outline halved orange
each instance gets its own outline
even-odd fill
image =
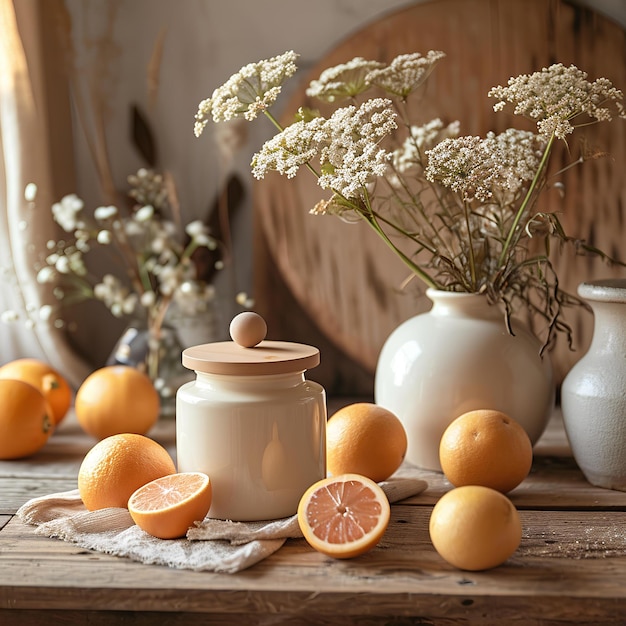
[[[390,505],[385,493],[379,485],[367,477],[357,474],[344,474],[323,479],[312,485],[301,498],[298,509],[298,521],[304,537],[311,546],[318,551],[334,558],[351,558],[362,554],[374,548],[380,541],[388,525],[390,517]]]
[[[163,476],[144,485],[134,492],[128,502],[128,509],[132,518],[138,526],[153,536],[164,539],[171,539],[183,537],[194,522],[203,520],[210,508],[212,497],[212,489],[209,477],[205,474],[197,472],[187,472]]]

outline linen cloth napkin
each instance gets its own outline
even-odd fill
[[[282,519],[256,522],[235,522],[206,518],[189,529],[185,538],[166,540],[153,537],[135,525],[126,508],[110,508],[89,512],[84,506],[77,489],[31,499],[17,511],[17,517],[25,523],[37,526],[35,534],[64,540],[84,548],[127,558],[147,564],[167,565],[174,568],[227,573],[236,573],[253,565],[274,553],[290,538],[302,538],[296,515]],[[427,488],[426,482],[418,478],[392,477],[386,481],[379,483],[391,503],[419,494]]]

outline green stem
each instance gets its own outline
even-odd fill
[[[372,210],[370,210],[371,215],[376,221],[384,223],[401,235],[413,241],[418,245],[426,250],[433,255],[437,255],[438,251],[431,245],[422,239],[417,234],[413,234],[409,232],[401,226]]]
[[[429,287],[436,289],[442,288],[431,276],[420,267],[398,248],[392,242],[378,222],[374,213],[370,212],[369,216],[361,212],[360,214],[386,244],[403,262],[415,274]]]
[[[378,222],[376,217],[371,208],[368,215],[362,211],[351,201],[335,190],[330,190],[335,194],[354,207],[356,211],[373,229],[383,240],[390,249],[403,261],[405,265],[423,281],[428,286],[437,289],[441,288],[432,277],[416,264],[398,248],[394,245]],[[284,129],[269,110],[262,111],[266,116],[281,133]],[[319,179],[320,175],[309,163],[306,163],[307,168]],[[400,228],[392,225],[397,230]]]
[[[499,258],[498,265],[502,266],[507,256],[520,221],[533,195],[546,166],[555,138],[553,133],[545,149],[539,166],[523,201],[519,208],[509,232]]]
[[[263,111],[264,114],[281,133],[284,129],[281,124],[280,124],[269,110],[265,109]]]
[[[474,252],[473,245],[473,241],[470,222],[468,202],[464,200],[463,204],[464,212],[468,237],[468,251],[470,270],[470,274],[472,289],[475,290],[476,288],[476,272]]]

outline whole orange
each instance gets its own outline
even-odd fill
[[[464,414],[453,421],[444,432],[440,442],[439,453],[442,470],[445,475],[454,486],[473,485],[481,485],[505,493],[513,489],[523,481],[530,471],[533,457],[531,441],[522,426],[506,414],[493,410],[475,410]]]
[[[376,482],[384,481],[399,468],[405,456],[407,447],[407,436],[402,424],[395,414],[380,406],[370,403],[354,403],[341,408],[331,416],[327,423],[326,433],[327,447],[327,470],[333,477],[345,474],[360,474]]]
[[[0,379],[0,459],[14,459],[32,455],[45,445],[53,430],[53,425],[49,415],[50,409],[42,393],[34,386],[23,381],[11,379]]]
[[[78,422],[87,433],[99,439],[103,439],[114,434],[127,433],[146,434],[157,421],[160,409],[159,396],[148,376],[132,367],[120,365],[102,367],[87,377],[78,390],[75,400],[75,411]]]
[[[175,473],[176,469],[173,461],[167,450],[155,441],[142,435],[130,433],[110,436],[97,443],[85,456],[79,469],[78,478],[78,487],[81,498],[88,510],[95,510],[110,507],[126,507],[130,496],[139,488],[155,479]]]
[[[10,362],[0,367],[0,379],[15,379],[24,381],[39,389],[46,399],[50,407],[50,416],[54,424],[58,425],[64,418],[71,404],[72,392],[68,383],[62,375],[48,364],[40,360],[32,358],[22,358]]]
[[[519,515],[515,507],[507,497],[498,491],[482,486],[469,485],[453,489],[442,496],[433,508],[429,523],[429,531],[432,543],[439,554],[450,564],[460,569],[475,571],[493,568],[503,563],[515,552],[521,542],[522,528]]]

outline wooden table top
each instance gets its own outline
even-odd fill
[[[558,413],[535,448],[535,459],[530,476],[509,495],[519,510],[524,528],[520,548],[503,566],[484,572],[464,572],[451,567],[438,556],[429,540],[428,523],[433,504],[451,487],[439,473],[413,470],[430,484],[424,493],[392,506],[391,524],[379,546],[369,553],[348,561],[333,560],[314,551],[303,539],[290,540],[274,555],[237,575],[197,572],[137,563],[126,559],[88,551],[62,541],[39,536],[14,516],[17,509],[30,498],[75,488],[78,468],[85,453],[95,442],[82,433],[70,415],[41,452],[27,460],[0,461],[0,624],[153,624],[277,624],[385,623],[400,624],[566,624],[626,624],[626,493],[589,486],[572,458]],[[174,422],[163,421],[149,434],[175,454]]]

